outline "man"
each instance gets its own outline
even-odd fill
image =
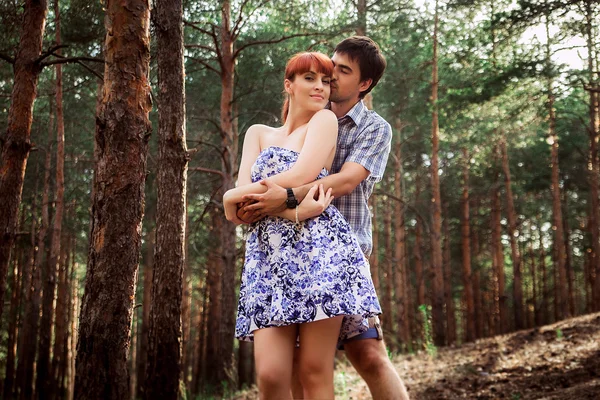
[[[354,36],[344,40],[336,46],[332,59],[335,65],[331,84],[330,107],[338,118],[338,137],[336,153],[330,175],[320,180],[326,192],[331,187],[334,198],[333,203],[349,222],[358,238],[362,250],[368,258],[372,250],[372,228],[368,200],[376,182],[381,180],[389,154],[392,134],[390,125],[376,113],[367,109],[362,100],[376,85],[383,74],[386,63],[377,44],[367,37]],[[357,371],[367,383],[374,399],[379,400],[388,399],[393,400],[408,399],[407,391],[388,357],[377,318],[368,331],[343,343],[348,358]],[[238,216],[242,221],[251,222],[294,205],[303,200],[314,183],[294,188],[283,188],[267,180],[262,182],[269,189],[264,194],[247,196],[248,201],[238,211]]]

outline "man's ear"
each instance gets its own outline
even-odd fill
[[[364,81],[361,81],[359,87],[359,91],[362,92],[368,89],[371,85],[373,81],[372,79],[368,79]]]

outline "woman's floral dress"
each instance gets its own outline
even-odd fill
[[[335,207],[329,206],[320,216],[304,221],[298,226],[292,221],[277,217],[267,217],[250,226],[247,238],[245,261],[241,283],[236,326],[236,337],[242,340],[253,340],[253,331],[261,328],[283,326],[291,324],[312,322],[341,315],[345,315],[339,339],[343,340],[362,333],[368,329],[367,318],[382,313],[370,274],[369,265],[349,224]],[[252,168],[251,175],[253,183],[290,169],[300,155],[293,150],[272,146],[262,150]],[[317,179],[327,176],[327,171],[323,169]]]

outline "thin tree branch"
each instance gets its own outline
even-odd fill
[[[200,167],[192,167],[187,170],[191,171],[195,171],[204,172],[221,176],[222,180],[226,178],[225,174],[221,171],[208,168]]]
[[[221,75],[221,71],[207,63],[207,62],[199,58],[193,57],[186,57],[199,64],[200,64],[206,68],[207,69],[215,73],[220,76]]]
[[[4,60],[11,64],[13,64],[15,63],[15,59],[11,57],[6,54],[2,53],[0,53],[0,59]]]
[[[314,32],[312,33],[300,33],[291,35],[283,36],[279,38],[275,39],[255,41],[247,43],[243,45],[236,49],[233,55],[234,59],[238,57],[241,51],[251,46],[267,44],[274,44],[282,42],[286,40],[298,37],[303,37],[318,36],[323,34],[318,32]]]
[[[185,48],[196,48],[205,50],[216,54],[216,50],[215,49],[208,46],[197,44],[184,44]]]
[[[187,21],[184,20],[184,25],[188,26],[202,33],[207,35],[212,36],[213,34],[212,32],[198,26],[197,26],[195,22],[191,22]]]
[[[43,53],[40,56],[36,61],[36,63],[40,63],[46,58],[52,55],[57,55],[55,54],[54,54],[56,50],[69,47],[68,45],[63,44],[61,45],[57,45],[53,46]]]
[[[91,57],[63,57],[52,60],[41,63],[42,67],[58,64],[73,63],[77,63],[83,61],[88,61],[92,62],[105,63],[104,59]],[[59,55],[53,54],[57,57]]]

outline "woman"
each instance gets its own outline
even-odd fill
[[[381,312],[371,279],[368,264],[348,223],[331,203],[331,192],[324,193],[322,185],[315,185],[300,206],[251,225],[248,233],[245,264],[240,291],[236,336],[243,340],[254,340],[256,366],[259,390],[263,399],[277,399],[290,398],[291,373],[295,344],[299,341],[298,358],[299,374],[306,398],[333,399],[333,361],[337,341],[359,334],[368,328],[366,319]],[[283,113],[284,126],[275,128],[256,124],[248,130],[244,143],[237,188],[228,191],[223,199],[227,219],[239,224],[236,214],[237,204],[245,194],[264,192],[266,188],[258,181],[268,178],[280,186],[291,187],[308,183],[325,176],[333,161],[337,136],[337,119],[331,111],[324,109],[328,102],[333,64],[328,57],[320,53],[298,53],[287,62],[284,84],[286,96]]]

